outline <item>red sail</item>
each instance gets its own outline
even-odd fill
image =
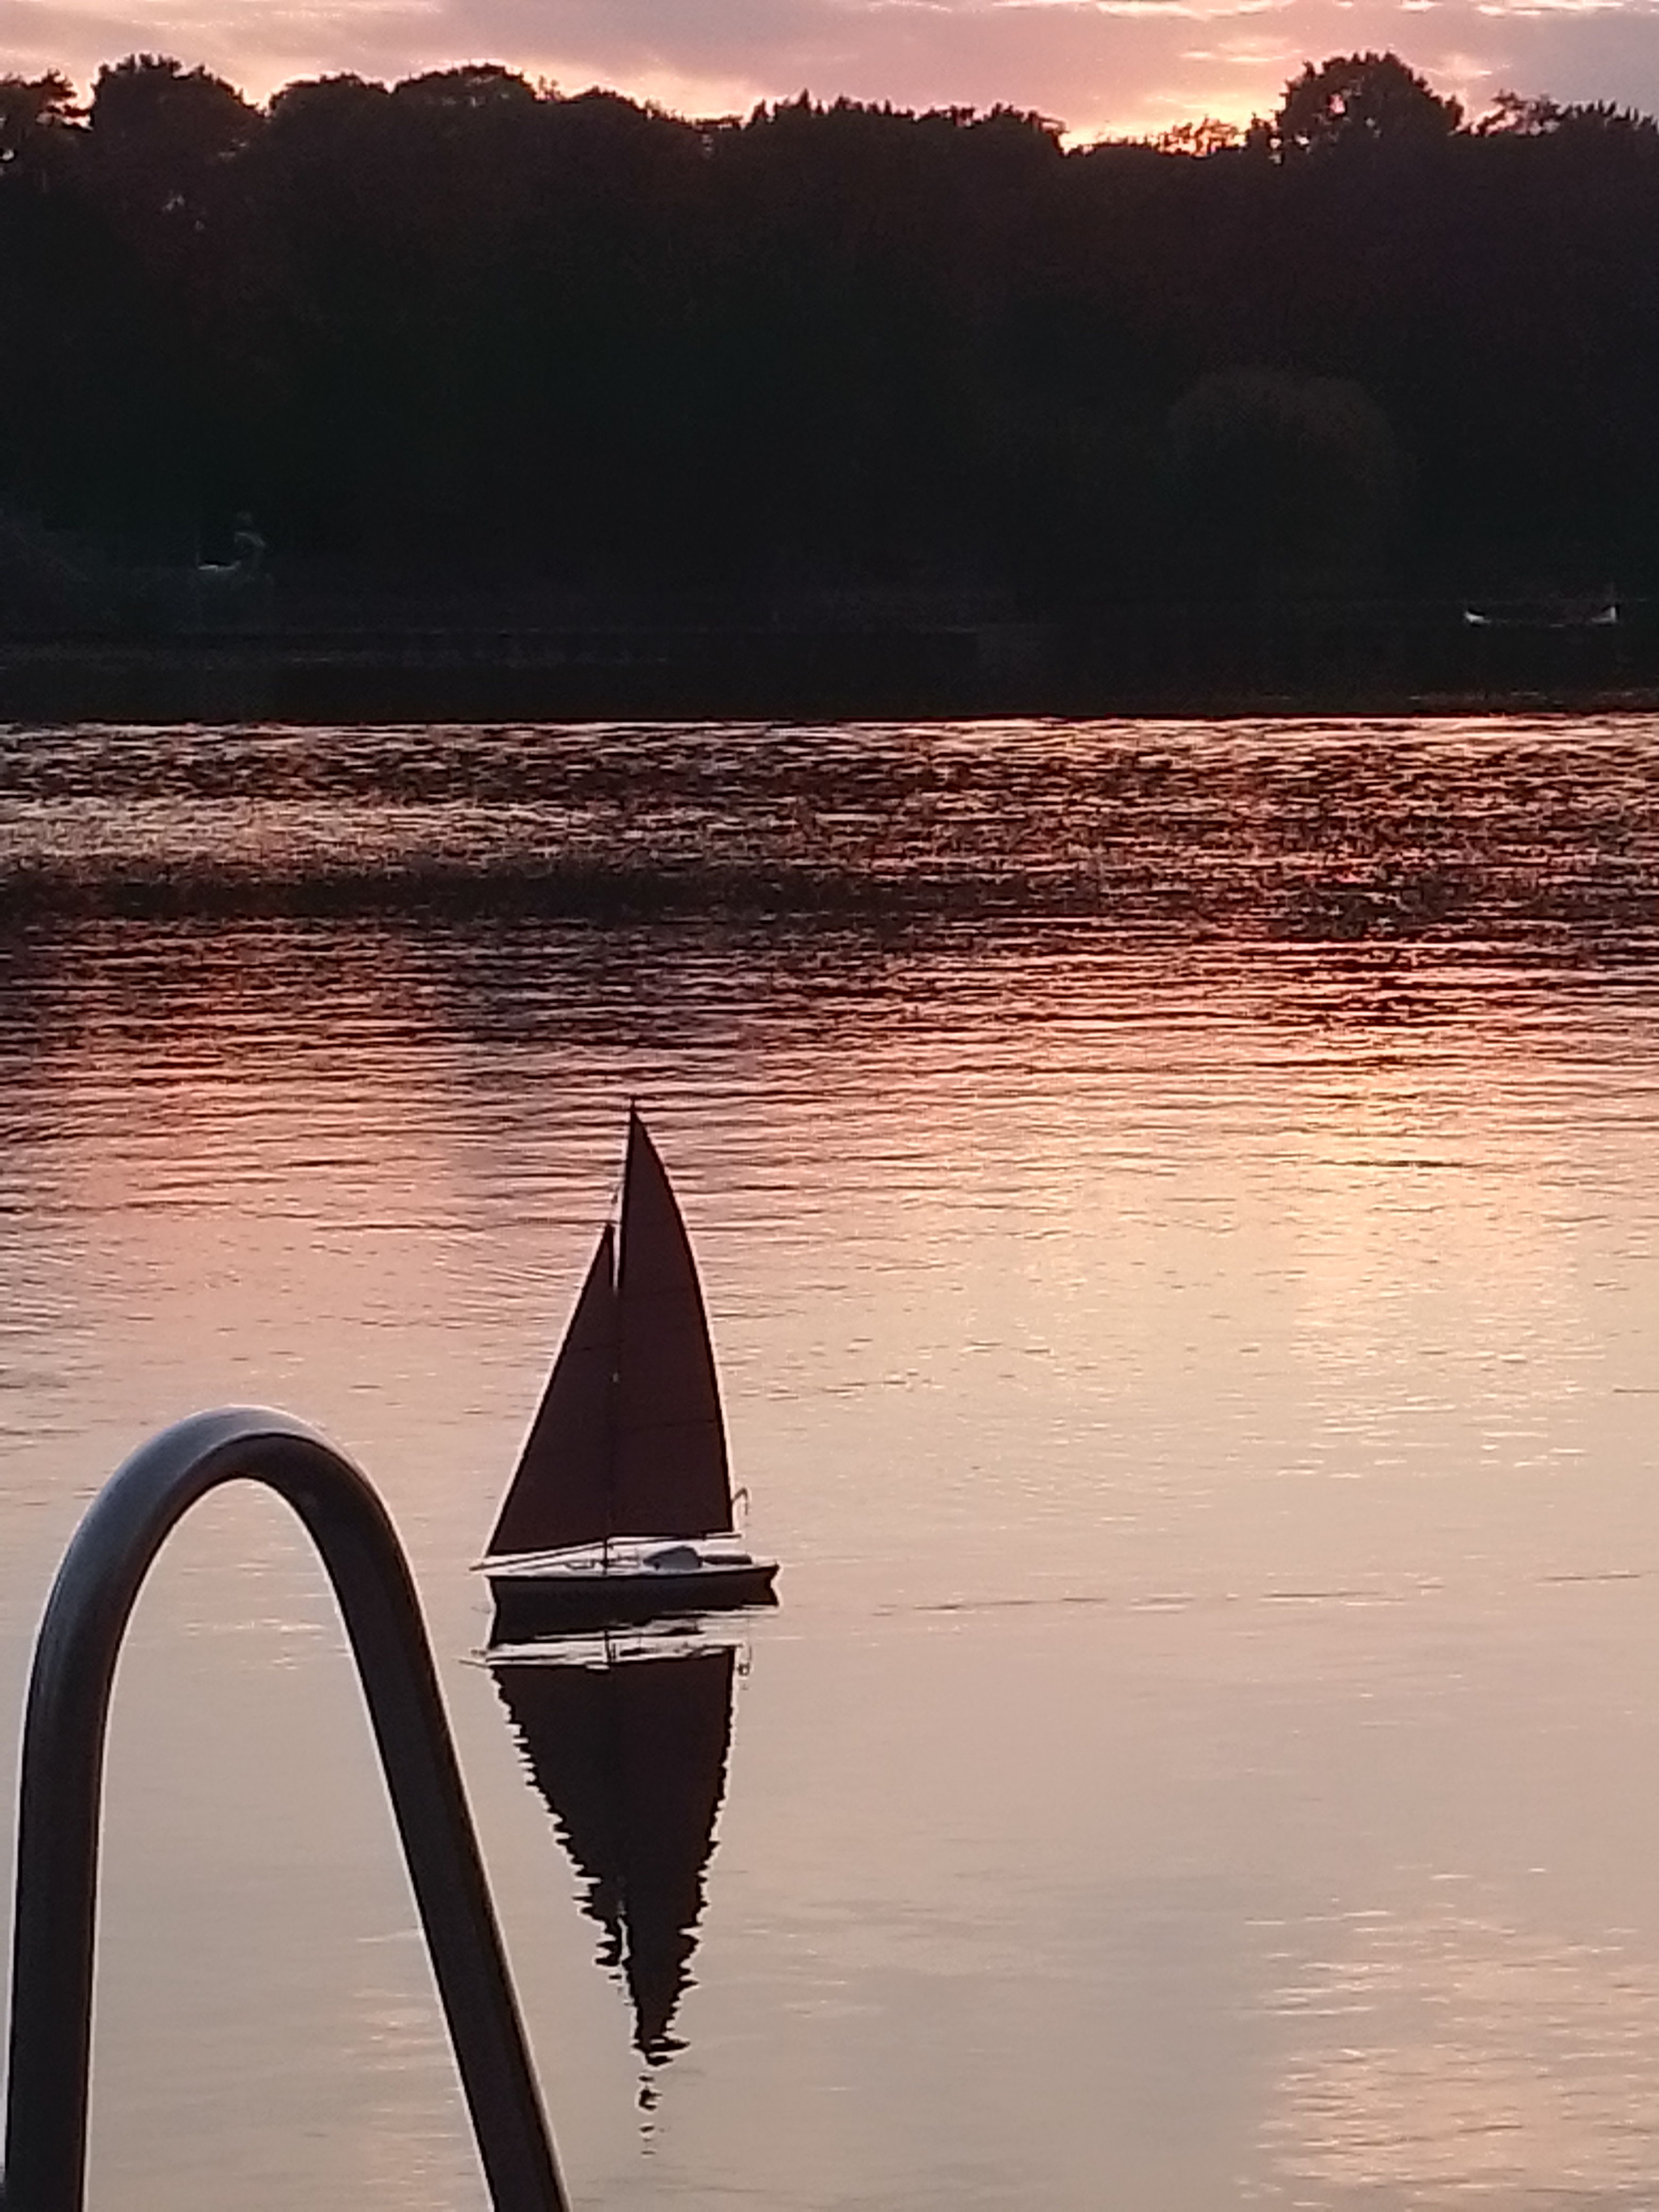
[[[488,1547],[489,1556],[540,1551],[597,1541],[615,1532],[612,1500],[612,1408],[617,1353],[617,1298],[614,1285],[613,1231],[608,1223],[603,1232]]]
[[[726,1440],[714,1356],[698,1279],[685,1228],[658,1155],[637,1115],[630,1114],[623,1200],[619,1278],[614,1528],[617,1534],[689,1536],[724,1531],[732,1524]]]

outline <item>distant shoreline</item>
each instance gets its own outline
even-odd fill
[[[397,723],[444,720],[950,720],[1004,716],[1224,718],[1259,714],[1443,714],[1659,710],[1659,609],[1644,602],[1620,609],[1617,623],[1475,625],[1455,603],[1405,605],[1124,609],[1074,622],[626,623],[537,629],[459,625],[321,629],[144,638],[65,636],[0,639],[0,721]]]

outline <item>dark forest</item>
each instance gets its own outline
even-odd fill
[[[96,544],[109,559],[228,562],[251,516],[277,575],[368,578],[391,591],[511,577],[572,591],[779,592],[848,586],[994,589],[1039,611],[1148,599],[1653,588],[1659,580],[1659,128],[1632,112],[1509,96],[1471,119],[1390,55],[1310,65],[1259,125],[1067,149],[1054,121],[1014,111],[911,112],[806,99],[714,122],[682,119],[602,91],[565,98],[496,67],[446,70],[388,87],[346,76],[290,85],[261,110],[212,74],[145,56],[104,70],[84,102],[58,76],[0,82],[0,499],[11,550]]]

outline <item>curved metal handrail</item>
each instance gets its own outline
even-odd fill
[[[81,2212],[84,2198],[97,1871],[105,1736],[118,1650],[146,1571],[174,1524],[206,1492],[239,1478],[262,1482],[282,1496],[302,1520],[328,1569],[356,1662],[495,2212],[566,2212],[566,2203],[465,1795],[416,1595],[392,1522],[368,1480],[323,1438],[285,1414],[230,1408],[191,1417],[150,1440],[122,1465],[90,1507],[65,1553],[37,1637],[21,1763],[3,2212]]]

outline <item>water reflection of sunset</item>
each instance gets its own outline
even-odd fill
[[[1659,2041],[1659,1966],[1612,1942],[1577,1940],[1472,1913],[1451,1902],[1421,1919],[1402,1920],[1386,1911],[1353,1913],[1329,1928],[1333,1950],[1269,2002],[1291,2023],[1311,2014],[1321,2023],[1306,2050],[1290,2057],[1263,2123],[1263,2142],[1285,2197],[1317,2190],[1364,2203],[1464,2202],[1473,2193],[1571,2202],[1638,2202],[1650,2186],[1659,2148],[1659,2087],[1652,2063]]]
[[[735,2200],[1051,2212],[1423,2201],[1490,2187],[1613,2200],[1648,2156],[1659,2045],[1651,1862],[1659,1826],[1659,1542],[1651,1469],[1654,996],[1642,903],[1659,829],[1640,814],[1587,922],[1601,770],[1638,777],[1633,733],[1566,757],[1553,877],[1490,730],[1412,741],[1400,772],[1485,854],[1440,924],[1353,936],[1312,806],[1228,828],[1237,793],[1349,783],[1388,801],[1375,738],[1113,732],[1003,732],[976,762],[965,733],[838,735],[837,792],[902,777],[894,820],[834,832],[910,869],[911,903],[752,902],[801,740],[741,755],[734,821],[679,813],[689,872],[658,868],[641,911],[539,910],[517,876],[402,915],[312,863],[228,901],[175,884],[172,920],[38,909],[3,945],[4,1556],[0,1655],[10,1697],[50,1565],[88,1488],[149,1425],[204,1399],[285,1400],[361,1455],[411,1547],[575,2201],[620,2208],[650,2181],[695,2212]],[[96,2170],[136,2212],[218,2212],[228,2166],[251,2175],[240,2212],[353,2194],[367,2212],[466,2202],[471,2158],[334,1616],[300,1536],[262,1500],[224,1498],[185,1530],[144,1601],[115,1717]],[[593,1966],[584,1873],[556,1847],[476,1648],[489,1608],[470,1575],[612,1188],[625,1101],[643,1098],[696,1241],[754,1534],[790,1561],[787,1602],[760,1625],[683,1988],[647,2150],[639,2135],[637,2024]],[[1117,836],[1100,872],[1011,875],[994,842],[1000,774],[1016,843],[1083,791],[1065,864]],[[646,784],[684,800],[695,747],[644,738]],[[1159,747],[1176,798],[1136,842]],[[614,758],[584,765],[608,837]],[[100,880],[137,903],[130,852]],[[1139,795],[1096,805],[1109,767]]]

